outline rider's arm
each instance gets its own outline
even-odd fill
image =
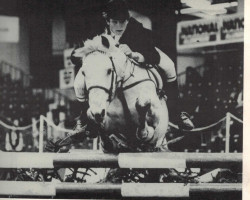
[[[145,58],[144,57],[141,53],[137,52],[132,52],[131,57],[138,62],[143,63],[145,62]]]
[[[160,56],[158,52],[155,49],[155,45],[153,40],[153,36],[151,31],[144,28],[143,27],[141,37],[138,38],[138,45],[136,50],[143,55],[145,63],[154,64],[159,64],[160,60]]]
[[[151,31],[147,29],[143,28],[142,24],[137,21],[133,18],[131,17],[128,24],[127,28],[124,33],[122,37],[121,36],[120,44],[127,44],[134,54],[133,56],[138,58],[139,62],[144,62],[150,64],[158,64],[160,60],[160,56],[158,52],[155,49],[155,44],[154,44],[152,31]]]
[[[138,52],[133,52],[127,44],[120,44],[119,47],[127,56],[135,60],[135,61],[143,63],[145,60],[144,56],[140,53]]]

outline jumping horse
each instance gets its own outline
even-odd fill
[[[165,135],[167,131],[169,119],[168,116],[168,111],[165,99],[159,96],[158,91],[162,86],[162,81],[155,69],[147,69],[125,55],[116,45],[113,39],[108,35],[95,36],[92,40],[85,41],[84,46],[76,51],[76,56],[82,58],[82,65],[75,79],[81,79],[88,99],[89,107],[87,114],[88,118],[98,126],[104,152],[110,152],[114,153],[123,152],[150,151],[161,148],[167,148],[165,144]]]

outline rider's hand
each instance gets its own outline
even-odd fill
[[[124,53],[124,54],[138,62],[144,62],[145,60],[144,56],[140,53],[138,52],[134,52],[130,49],[128,45],[124,44],[120,44],[119,47]]]
[[[132,58],[138,62],[141,63],[145,61],[145,59],[143,55],[137,52],[132,52],[131,58]]]
[[[119,46],[120,50],[122,50],[124,54],[128,56],[129,57],[131,57],[133,52],[132,51],[129,47],[128,45],[124,44],[120,44]]]

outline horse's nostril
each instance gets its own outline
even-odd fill
[[[105,115],[105,109],[103,109],[101,113],[101,116],[104,117]]]
[[[95,114],[95,118],[96,122],[102,122],[103,116],[102,118],[101,114],[97,113],[99,114]]]

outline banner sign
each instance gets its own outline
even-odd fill
[[[18,17],[0,16],[0,42],[13,43],[15,43],[19,42],[19,19]]]
[[[71,48],[69,49],[65,49],[63,55],[64,53],[64,66],[65,68],[74,67],[74,64],[72,63],[70,57],[71,59],[71,54],[74,49],[75,48]]]
[[[228,15],[230,16],[226,16],[222,19],[221,34],[221,41],[225,41],[232,42],[232,41],[239,42],[243,41],[244,35],[244,16],[242,15],[236,16],[232,16]]]
[[[212,42],[213,43],[217,41],[219,36],[218,22],[215,20],[209,20],[203,21],[205,20],[201,20],[197,21],[193,21],[186,25],[185,24],[181,25],[180,30],[178,33],[179,42],[178,43],[179,45],[188,46],[188,47],[196,45],[197,46],[204,46]]]
[[[71,88],[73,87],[74,83],[75,72],[74,67],[68,67],[68,68],[60,70],[59,73],[59,83],[60,89],[64,89]]]
[[[232,15],[224,16],[211,19],[205,19],[179,22],[177,25],[177,48],[178,50],[190,48],[201,47],[230,43],[239,42],[243,42],[244,24],[244,18],[243,14],[236,14]]]

